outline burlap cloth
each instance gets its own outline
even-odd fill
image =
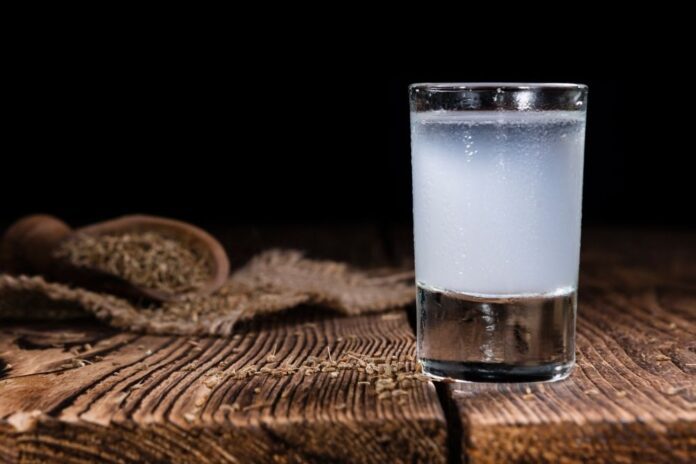
[[[139,332],[161,334],[189,334],[223,336],[230,334],[238,322],[304,305],[320,306],[345,315],[352,315],[382,311],[411,304],[415,295],[412,272],[400,272],[390,269],[363,271],[352,269],[344,263],[306,259],[301,252],[292,250],[269,250],[253,257],[248,264],[232,274],[222,288],[211,296],[190,298],[183,301],[158,305],[141,305],[110,295],[50,282],[39,276],[13,276],[0,273],[0,319],[62,319],[91,314],[112,327]]]

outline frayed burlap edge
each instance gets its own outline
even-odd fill
[[[354,315],[383,311],[411,304],[415,295],[412,272],[399,272],[389,269],[366,271],[354,270],[344,263],[306,259],[301,252],[293,250],[268,250],[252,258],[248,264],[233,274],[215,294],[204,297],[188,297],[183,301],[155,306],[139,306],[121,298],[47,281],[39,276],[20,276],[0,275],[0,318],[27,319],[56,319],[88,313],[113,327],[131,331],[158,334],[188,334],[221,336],[230,335],[239,321],[252,319],[262,315],[284,311],[303,304],[324,307],[345,315]]]

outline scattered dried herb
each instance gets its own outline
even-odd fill
[[[366,380],[357,381],[357,385],[367,385],[373,387],[377,396],[378,400],[395,400],[400,404],[404,404],[411,391],[417,386],[418,382],[427,382],[432,380],[420,372],[419,366],[414,359],[401,360],[394,356],[370,356],[353,352],[345,352],[336,357],[327,346],[325,359],[310,355],[297,365],[291,365],[284,363],[274,368],[268,365],[259,368],[255,365],[248,365],[237,371],[230,369],[226,374],[216,373],[234,380],[247,380],[260,375],[270,375],[276,377],[290,376],[294,375],[309,376],[321,373],[327,374],[331,379],[337,379],[341,371],[353,371],[366,375]]]
[[[178,241],[154,232],[110,234],[96,236],[82,235],[61,244],[55,252],[56,257],[66,260],[75,266],[97,269],[120,277],[138,286],[173,293],[186,293],[200,288],[210,276],[210,269],[205,257]]]
[[[233,412],[241,410],[239,404],[235,403],[232,404],[225,404],[221,406],[220,405],[220,410],[223,411],[229,411]]]
[[[62,369],[71,369],[80,368],[84,367],[89,364],[93,364],[91,362],[83,359],[75,358],[70,360],[68,360],[70,361],[59,366]]]

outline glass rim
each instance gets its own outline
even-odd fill
[[[488,90],[506,90],[510,91],[539,90],[587,90],[588,86],[584,84],[574,83],[533,83],[511,82],[423,82],[421,83],[413,83],[409,85],[409,90],[425,90],[433,92],[450,92]]]

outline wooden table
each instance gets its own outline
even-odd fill
[[[569,380],[551,384],[438,384],[419,380],[399,396],[383,398],[365,372],[353,370],[276,375],[262,369],[270,361],[299,366],[312,356],[319,359],[351,353],[387,357],[410,367],[416,350],[411,314],[406,311],[350,318],[305,311],[282,319],[255,322],[242,328],[237,336],[227,339],[153,336],[117,332],[90,322],[63,324],[3,324],[0,328],[0,462],[380,462],[696,462],[696,233],[618,230],[588,230],[584,234],[578,334],[578,366]],[[314,256],[341,259],[364,265],[408,264],[412,261],[410,232],[402,228],[370,227],[301,229],[284,227],[225,231],[221,234],[237,266],[260,248],[276,245],[306,248]]]

